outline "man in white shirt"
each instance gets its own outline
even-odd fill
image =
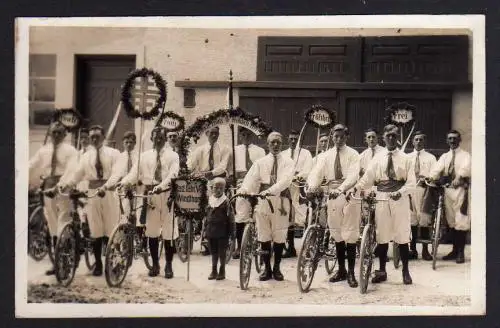
[[[146,228],[145,234],[149,239],[149,248],[153,264],[152,268],[149,272],[149,276],[154,277],[158,275],[160,271],[159,258],[159,237],[162,236],[165,241],[166,260],[165,275],[167,279],[173,278],[172,261],[175,247],[174,242],[178,235],[178,229],[172,208],[168,208],[166,205],[171,192],[162,192],[170,186],[171,180],[177,176],[179,169],[179,158],[177,153],[173,152],[169,147],[165,147],[166,139],[166,129],[160,126],[154,128],[151,133],[151,137],[153,144],[153,149],[147,150],[141,154],[140,162],[136,161],[130,172],[122,179],[120,184],[127,188],[141,181],[143,186],[143,193],[146,194],[151,191],[157,195],[151,197],[150,203],[154,208],[146,206],[142,208],[140,217]]]
[[[88,187],[91,193],[95,190],[101,193],[103,190],[103,186],[112,174],[113,168],[117,161],[120,154],[119,150],[103,145],[105,135],[104,130],[100,125],[96,125],[89,128],[89,135],[92,146],[81,156],[78,164],[73,174],[64,175],[59,182],[58,186],[63,189],[69,186],[75,185],[81,181],[87,180],[89,184]],[[118,205],[117,200],[114,194],[108,192],[102,197],[96,197],[88,199],[86,209],[88,218],[91,237],[95,239],[93,247],[96,260],[96,264],[93,273],[94,276],[102,276],[102,244],[107,245],[110,235],[119,218],[117,210]]]
[[[281,152],[282,142],[282,135],[277,132],[273,132],[268,135],[267,141],[270,153],[254,162],[244,179],[238,193],[247,193],[254,194],[260,192],[261,195],[270,195],[266,200],[260,200],[255,209],[255,215],[258,234],[258,240],[261,244],[261,249],[268,253],[262,255],[265,265],[265,269],[258,278],[262,281],[266,281],[272,278],[281,282],[284,278],[280,270],[280,264],[285,243],[289,224],[289,216],[291,208],[288,195],[286,194],[294,175],[294,165],[293,161]],[[274,260],[274,265],[272,269],[270,261],[271,247],[273,242]],[[275,211],[271,213],[271,205]]]
[[[319,156],[320,157],[328,150],[329,146],[329,141],[330,135],[327,133],[322,133],[320,136],[319,142],[318,153],[315,157],[313,157],[312,167],[314,167],[318,161]]]
[[[378,134],[377,130],[372,128],[368,128],[365,132],[365,141],[367,145],[367,149],[364,150],[360,155],[360,177],[363,175],[372,159],[385,148],[379,145]]]
[[[82,154],[86,152],[89,146],[89,132],[88,128],[81,128],[80,131],[80,147],[79,151],[81,155]]]
[[[453,248],[451,252],[442,258],[444,260],[456,260],[456,263],[465,263],[464,251],[467,231],[470,230],[470,218],[468,210],[468,190],[470,182],[471,168],[471,157],[469,153],[459,147],[461,142],[461,134],[455,130],[451,130],[447,135],[447,142],[450,148],[448,152],[443,154],[431,170],[430,174],[430,178],[436,180],[440,178],[447,182],[451,182],[451,186],[445,189],[445,215],[452,234]]]
[[[188,168],[194,173],[202,173],[208,180],[212,180],[215,177],[223,177],[227,176],[228,165],[231,154],[231,149],[227,146],[218,142],[219,134],[219,127],[214,127],[206,132],[208,143],[193,150],[192,154],[189,157],[187,163]]]
[[[319,160],[317,164],[312,170],[307,181],[309,187],[308,194],[313,193],[318,191],[324,178],[329,182],[329,191],[330,195],[328,203],[328,225],[331,235],[335,241],[339,270],[330,278],[330,282],[337,282],[347,280],[350,287],[355,288],[359,285],[356,280],[354,271],[356,255],[356,246],[359,236],[359,229],[360,217],[352,215],[350,208],[357,206],[348,203],[344,193],[353,187],[357,181],[359,173],[359,155],[357,151],[345,145],[348,137],[348,128],[341,124],[337,124],[333,129],[333,141],[335,147],[327,151]],[[348,268],[348,272],[345,267],[346,250],[347,250]]]
[[[377,228],[376,238],[378,245],[377,251],[381,268],[375,271],[372,283],[379,283],[387,280],[386,266],[388,245],[391,240],[398,244],[403,267],[402,272],[404,284],[412,284],[412,280],[408,269],[409,249],[408,244],[410,240],[411,226],[408,214],[409,206],[407,194],[416,180],[411,176],[408,155],[398,149],[397,145],[399,130],[397,126],[390,124],[384,127],[384,141],[387,147],[373,158],[362,178],[358,182],[355,188],[363,194],[366,189],[374,185],[377,187],[377,198],[384,199],[389,198],[389,201],[381,201],[376,204],[375,217]]]
[[[50,124],[50,142],[41,147],[29,161],[29,177],[31,190],[40,184],[40,177],[43,176],[42,189],[49,189],[54,187],[59,181],[62,175],[69,171],[73,170],[78,160],[78,151],[71,145],[63,141],[66,136],[66,130],[64,126],[58,122]],[[56,195],[54,198],[44,197],[44,214],[47,220],[49,231],[52,238],[53,245],[57,243],[58,230],[67,222],[71,220],[69,213],[71,206],[70,200],[66,196]],[[53,268],[46,272],[47,276],[55,273]]]
[[[421,236],[423,240],[429,240],[430,236],[428,227],[431,221],[430,215],[421,211],[423,197],[425,189],[425,185],[419,184],[421,185],[415,185],[414,189],[409,193],[410,211],[411,226],[412,236],[410,244],[410,250],[409,259],[418,259],[418,252],[416,248],[416,240],[418,236],[418,230],[420,226]],[[413,140],[414,151],[412,153],[408,154],[411,166],[415,175],[415,182],[428,176],[432,167],[436,164],[436,157],[424,149],[426,139],[426,135],[421,131],[417,131],[414,135]],[[429,252],[427,243],[422,243],[422,258],[427,261],[433,260]]]
[[[240,126],[238,136],[241,143],[235,147],[235,155],[234,164],[236,167],[236,173],[237,185],[241,184],[248,171],[254,162],[266,155],[265,150],[258,146],[251,143],[251,131]],[[235,212],[236,232],[237,248],[233,255],[234,260],[239,258],[242,237],[245,225],[251,218],[250,217],[251,208],[249,202],[243,198],[238,198],[235,203]],[[230,170],[229,174],[232,174],[232,170]]]
[[[312,168],[312,156],[308,149],[298,147],[299,135],[298,131],[292,130],[289,134],[288,141],[289,139],[289,148],[283,151],[283,155],[293,160],[295,169],[294,181],[300,182],[305,180]],[[294,228],[295,224],[300,226],[304,226],[307,212],[307,205],[306,201],[300,199],[300,188],[292,184],[290,187],[290,192],[292,200],[292,220],[291,220],[287,235],[287,239],[288,247],[283,257],[286,258],[297,256],[294,244]]]

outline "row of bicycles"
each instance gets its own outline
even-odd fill
[[[331,237],[327,224],[327,204],[329,196],[327,192],[320,192],[309,199],[309,212],[311,216],[308,220],[308,224],[303,236],[303,243],[298,255],[297,272],[297,282],[300,291],[304,293],[309,291],[320,262],[324,260],[324,267],[328,276],[332,273],[337,263],[335,240]],[[376,236],[375,205],[379,202],[390,201],[379,197],[373,190],[363,197],[358,197],[353,194],[347,194],[348,201],[358,201],[361,208],[361,222],[360,229],[361,235],[358,245],[357,255],[360,265],[359,271],[360,293],[366,294],[372,270],[375,249],[377,245]],[[248,289],[253,261],[257,273],[262,272],[264,264],[261,258],[266,251],[261,250],[254,219],[245,225],[241,246],[240,261],[240,288],[244,290]],[[433,210],[430,239],[420,241],[432,244],[432,269],[436,269],[437,250],[440,242],[445,233],[446,227],[444,223],[444,189],[447,185],[440,185],[427,181],[421,181],[429,188],[436,188],[439,196],[438,202]],[[247,199],[251,206],[251,213],[252,219],[256,204],[266,197],[259,195],[237,194],[232,197],[231,201],[239,197]],[[394,244],[393,251],[393,261],[395,268],[399,268],[400,260],[398,248]]]
[[[57,281],[64,286],[69,286],[73,280],[82,255],[89,270],[95,267],[95,257],[93,251],[93,242],[85,215],[81,218],[78,209],[85,206],[82,200],[94,197],[104,197],[96,193],[92,194],[75,190],[65,193],[53,189],[36,192],[30,199],[29,209],[28,252],[33,259],[40,261],[48,254],[54,265]],[[149,199],[152,195],[139,195],[130,190],[117,192],[120,202],[121,218],[105,246],[105,262],[104,267],[106,282],[111,287],[119,287],[125,279],[128,271],[134,260],[142,258],[148,270],[153,266],[144,229],[138,228],[136,212],[145,206],[152,207]],[[322,260],[328,275],[332,273],[337,264],[335,241],[331,236],[326,223],[327,211],[328,193],[322,192],[308,199],[309,215],[308,224],[303,236],[303,243],[298,255],[297,272],[298,287],[301,292],[308,292],[319,264]],[[348,195],[348,201],[358,201],[361,207],[361,237],[358,245],[360,293],[366,293],[372,269],[376,239],[375,207],[378,202],[389,200],[377,198],[376,192],[370,192],[364,197],[357,197],[352,194]],[[244,230],[241,244],[239,268],[239,280],[242,291],[248,289],[253,263],[258,274],[265,268],[262,257],[266,251],[260,248],[254,216],[254,211],[257,204],[267,196],[244,194],[233,194],[230,199],[232,205],[238,197],[247,199],[251,206],[251,217]],[[72,205],[70,215],[71,219],[60,230],[56,245],[53,244],[43,212],[43,196],[54,197],[57,192],[70,198]],[[179,218],[179,237],[176,241],[177,255],[182,262],[186,262],[193,249],[194,243],[202,238],[204,227],[203,220],[191,220]],[[433,257],[432,266],[436,270],[436,255],[440,240],[444,232],[443,208],[444,187],[425,180],[428,188],[437,188],[440,200],[434,210],[431,235],[432,253]],[[231,260],[235,242],[231,240],[226,255],[227,263]],[[393,258],[395,268],[399,266],[398,247],[393,247],[394,251]],[[125,216],[122,204],[123,199],[128,199],[129,211]],[[160,256],[164,246],[160,242],[159,251]],[[145,202],[137,202],[141,198]]]

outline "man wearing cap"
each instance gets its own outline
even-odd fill
[[[328,203],[328,224],[331,236],[335,239],[339,270],[328,280],[332,283],[347,280],[350,287],[354,288],[358,286],[354,272],[356,253],[356,243],[359,237],[359,227],[360,217],[352,214],[350,209],[356,205],[348,203],[344,193],[353,187],[357,181],[359,173],[359,155],[357,151],[345,145],[349,134],[347,127],[341,124],[337,124],[333,129],[333,137],[334,147],[326,152],[319,160],[317,164],[312,170],[308,178],[308,194],[317,192],[321,185],[321,183],[325,178],[329,183],[330,196]],[[347,250],[348,270],[346,270],[345,265],[346,252]]]
[[[411,228],[412,236],[410,244],[410,250],[409,259],[418,259],[418,253],[416,247],[416,242],[418,235],[418,230],[420,226],[422,240],[428,240],[431,238],[429,228],[431,217],[430,215],[421,211],[422,202],[425,189],[425,184],[414,185],[414,187],[409,194]],[[414,150],[412,153],[408,154],[412,171],[415,176],[415,182],[428,176],[432,167],[436,164],[436,160],[435,156],[425,150],[426,135],[421,130],[414,133],[413,142]],[[427,261],[433,260],[428,250],[428,244],[423,242],[422,245],[422,258]]]
[[[367,145],[367,149],[364,150],[360,155],[360,177],[363,175],[372,159],[385,148],[380,146],[378,142],[378,135],[377,131],[373,128],[368,128],[365,132],[365,141]]]
[[[294,163],[294,169],[295,173],[294,180],[298,182],[305,180],[312,168],[313,161],[311,153],[305,148],[298,147],[299,135],[298,131],[292,130],[289,134],[288,141],[289,139],[289,148],[283,151],[283,155],[291,159]],[[288,248],[283,256],[284,258],[295,257],[297,256],[294,244],[294,225],[297,224],[303,226],[305,222],[307,210],[307,205],[305,201],[300,199],[300,188],[293,183],[290,187],[290,192],[293,206],[292,213],[292,220],[291,220],[287,235]]]
[[[50,127],[50,142],[42,146],[29,161],[29,172],[30,188],[36,188],[40,183],[40,177],[42,177],[42,189],[49,189],[54,187],[59,181],[62,175],[73,169],[78,160],[78,151],[71,145],[63,141],[66,136],[66,129],[60,122],[53,122]],[[52,238],[53,246],[57,241],[58,231],[67,221],[71,220],[69,213],[71,206],[70,200],[66,196],[56,195],[54,198],[44,197],[44,214],[47,220],[49,231]],[[53,268],[45,273],[50,276],[55,273]]]
[[[294,165],[293,161],[281,152],[282,142],[282,135],[277,132],[273,132],[268,135],[267,142],[269,149],[269,153],[265,156],[255,161],[245,177],[238,193],[245,193],[267,195],[267,200],[260,200],[255,209],[255,214],[258,237],[261,247],[267,254],[262,255],[265,265],[265,269],[261,274],[259,278],[262,282],[273,278],[278,281],[282,281],[284,278],[280,270],[280,264],[285,243],[289,221],[290,204],[285,194],[289,187],[294,175]],[[270,261],[271,247],[273,243],[274,259],[274,265],[272,269]]]
[[[429,177],[434,180],[440,179],[445,183],[450,183],[449,187],[445,188],[445,216],[451,231],[453,243],[453,248],[451,252],[442,258],[445,260],[454,260],[458,263],[465,263],[464,253],[467,231],[470,230],[470,217],[468,211],[468,204],[469,198],[468,191],[470,182],[471,170],[471,155],[460,147],[461,139],[461,133],[455,130],[451,130],[447,135],[447,140],[450,150],[442,155],[431,170]]]
[[[100,125],[95,125],[89,128],[89,136],[92,146],[81,156],[73,174],[64,175],[59,182],[58,186],[63,189],[83,181],[87,180],[89,191],[97,190],[101,195],[105,183],[111,176],[120,154],[119,150],[103,145],[105,135],[104,130]],[[102,276],[102,244],[106,245],[114,227],[118,220],[117,209],[118,205],[115,195],[111,193],[105,193],[104,197],[95,197],[88,200],[86,208],[91,236],[95,239],[93,247],[96,260],[96,264],[92,274],[95,276]]]
[[[410,219],[408,215],[409,207],[407,192],[412,189],[415,179],[411,175],[409,157],[397,147],[399,130],[397,126],[390,124],[385,126],[383,135],[386,148],[373,158],[362,178],[356,183],[356,188],[363,194],[366,189],[374,185],[377,189],[377,199],[390,199],[386,201],[377,201],[375,212],[375,219],[377,227],[376,236],[378,246],[377,251],[381,268],[375,271],[372,283],[379,283],[387,280],[386,265],[389,241],[393,240],[398,245],[403,266],[402,273],[404,284],[411,284],[412,280],[408,269],[409,250],[408,246],[411,231]]]
[[[238,130],[238,136],[241,143],[235,147],[235,158],[234,163],[236,167],[236,173],[237,185],[241,184],[248,171],[254,162],[266,155],[265,150],[258,146],[251,143],[251,131],[245,128],[241,127]],[[251,218],[249,217],[251,210],[249,202],[242,198],[237,198],[235,204],[235,214],[236,230],[237,248],[234,253],[233,258],[238,260],[240,251],[242,237],[245,225]],[[231,169],[229,173],[233,173]]]
[[[193,151],[191,156],[189,156],[187,163],[189,169],[194,173],[202,173],[209,181],[215,177],[225,177],[227,174],[228,165],[231,154],[231,149],[227,146],[218,142],[219,136],[219,127],[216,126],[210,129],[206,132],[208,143],[197,148]]]
[[[150,203],[153,207],[146,206],[141,209],[140,222],[146,226],[145,234],[149,239],[149,247],[153,264],[152,268],[149,272],[149,276],[154,277],[158,275],[160,271],[159,258],[159,241],[160,235],[164,240],[166,261],[165,272],[165,276],[168,280],[173,277],[172,262],[175,247],[174,242],[178,235],[178,230],[177,223],[173,214],[172,208],[168,208],[166,204],[170,194],[169,192],[162,192],[170,186],[171,180],[177,176],[179,169],[179,156],[169,148],[165,146],[167,133],[164,127],[159,126],[152,129],[151,136],[154,148],[141,153],[140,163],[136,161],[130,172],[122,179],[120,184],[129,187],[141,180],[143,187],[143,193],[146,194],[151,191],[157,195],[151,197]]]

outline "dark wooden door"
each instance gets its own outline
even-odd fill
[[[331,91],[325,92],[321,91],[299,90],[255,90],[255,92],[248,90],[241,90],[239,103],[241,108],[251,113],[257,114],[276,130],[285,136],[285,148],[288,144],[287,137],[291,129],[300,131],[304,124],[304,113],[313,105],[320,104],[329,109],[334,110],[338,107],[338,102],[335,91]],[[302,145],[307,148],[314,154],[316,149],[317,135],[317,129],[309,125],[304,129]],[[259,144],[265,144],[265,140],[260,140]]]
[[[77,83],[76,106],[87,120],[89,126],[96,124],[103,126],[107,132],[114,116],[121,97],[121,86],[125,81],[128,75],[135,67],[135,56],[76,56],[76,73]],[[126,113],[122,110],[109,144],[114,147],[121,149],[121,138],[126,131],[130,130],[134,131],[134,121],[127,117]]]

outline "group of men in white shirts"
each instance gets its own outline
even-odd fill
[[[263,257],[266,268],[258,278],[263,281],[274,278],[279,281],[284,279],[279,266],[283,257],[296,257],[294,225],[305,225],[307,209],[307,198],[315,194],[327,181],[329,190],[328,213],[328,226],[335,241],[339,268],[330,279],[331,283],[346,280],[351,287],[357,286],[354,270],[360,222],[360,205],[347,200],[347,192],[363,193],[376,186],[378,197],[388,197],[390,201],[378,203],[376,207],[377,238],[380,267],[375,273],[372,281],[376,283],[388,280],[385,268],[389,241],[393,241],[399,248],[403,265],[403,283],[412,284],[407,260],[417,258],[416,239],[418,226],[427,227],[430,221],[430,214],[421,210],[425,187],[417,182],[424,177],[437,181],[442,175],[450,178],[451,186],[445,189],[446,218],[453,235],[453,251],[443,259],[463,263],[466,232],[470,229],[470,219],[463,205],[468,196],[468,182],[470,178],[470,154],[459,147],[461,140],[460,132],[453,130],[446,135],[450,150],[437,161],[433,155],[425,151],[425,134],[419,131],[413,135],[413,152],[406,154],[398,146],[399,127],[387,124],[382,133],[385,148],[379,145],[377,131],[370,129],[365,132],[366,149],[360,154],[346,144],[350,133],[345,125],[337,124],[329,134],[321,135],[318,154],[314,158],[308,150],[297,146],[299,134],[293,130],[288,136],[289,147],[283,151],[284,136],[277,132],[269,133],[267,140],[268,152],[251,142],[251,132],[243,127],[238,130],[240,144],[236,146],[234,159],[230,148],[219,141],[219,128],[215,127],[206,131],[208,142],[194,149],[186,161],[190,171],[211,180],[217,176],[232,179],[233,165],[235,166],[238,193],[259,193],[267,196],[267,201],[260,201],[255,209],[255,217],[261,249],[268,252]],[[164,127],[155,127],[151,133],[153,148],[145,151],[139,157],[135,147],[137,138],[132,131],[123,136],[123,152],[104,145],[104,129],[98,125],[81,132],[82,148],[79,152],[72,145],[62,142],[67,132],[61,124],[55,123],[50,126],[50,141],[38,150],[30,161],[30,186],[35,187],[43,175],[45,189],[56,187],[60,189],[76,186],[104,193],[104,197],[96,197],[88,200],[85,210],[88,219],[96,257],[95,276],[102,275],[102,246],[107,245],[110,235],[120,219],[120,200],[113,191],[116,187],[135,188],[138,193],[152,193],[150,201],[154,208],[145,207],[138,213],[139,229],[145,229],[153,264],[148,274],[153,277],[159,275],[159,237],[165,240],[165,278],[173,278],[172,261],[175,250],[174,242],[178,235],[177,220],[167,202],[171,180],[177,176],[179,169],[179,155],[175,152],[178,133],[168,133]],[[44,212],[55,244],[60,227],[69,220],[70,200],[58,194],[54,199],[45,198]],[[235,209],[237,250],[232,257],[238,258],[244,226],[250,219],[250,205],[246,200],[237,199]],[[426,260],[432,259],[424,243],[421,256]],[[121,207],[126,217],[128,204],[122,199]],[[271,267],[271,253],[274,253],[274,263]],[[53,268],[46,274],[54,274]]]

